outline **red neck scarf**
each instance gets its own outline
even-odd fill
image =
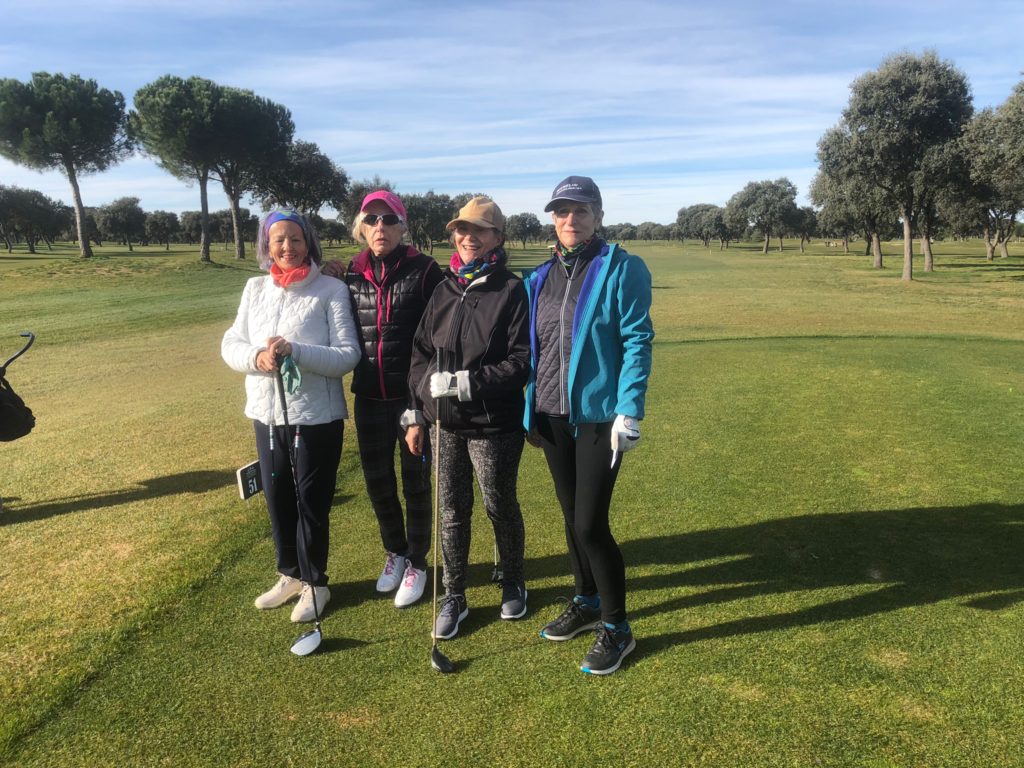
[[[309,274],[311,265],[307,262],[301,266],[287,271],[282,271],[276,263],[272,263],[269,271],[276,285],[282,288],[286,288],[292,284],[304,280]]]

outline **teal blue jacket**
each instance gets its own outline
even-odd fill
[[[568,376],[570,424],[599,423],[613,420],[617,414],[642,419],[648,380],[651,370],[654,331],[650,316],[651,296],[651,276],[643,261],[615,244],[604,244],[588,270],[574,313]],[[557,259],[553,258],[524,276],[529,300],[531,367],[526,393],[524,427],[529,432],[533,426],[538,343],[536,329],[537,301],[546,278]]]

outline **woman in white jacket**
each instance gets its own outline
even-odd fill
[[[274,538],[279,579],[272,588],[255,599],[256,608],[276,608],[299,595],[290,619],[295,622],[314,620],[313,589],[321,611],[330,598],[326,571],[329,541],[329,517],[343,441],[343,420],[348,416],[341,378],[355,367],[361,355],[348,289],[342,281],[320,274],[321,253],[315,232],[305,218],[293,210],[274,210],[260,224],[257,247],[260,266],[271,274],[250,279],[246,284],[237,316],[222,340],[222,357],[232,369],[246,374],[246,416],[253,420],[262,479]],[[289,356],[299,370],[298,385],[283,404],[277,396],[276,373]],[[299,488],[298,508],[289,460],[288,445],[297,442],[296,466]],[[285,431],[282,407],[286,407],[290,429]],[[306,525],[298,525],[300,514]]]

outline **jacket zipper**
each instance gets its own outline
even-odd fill
[[[574,260],[572,270],[566,269],[566,276],[567,282],[560,309],[559,340],[559,411],[568,413],[568,409],[566,404],[567,396],[566,388],[567,384],[567,378],[565,372],[564,336],[565,312],[577,263]]]
[[[369,268],[370,270],[370,283],[376,287],[376,313],[378,340],[377,343],[377,369],[379,386],[382,399],[387,399],[387,395],[385,384],[383,365],[383,335],[382,312],[382,291],[386,276],[386,266],[382,264],[382,268],[381,283],[378,285],[373,279],[373,268],[371,263]]]
[[[474,282],[469,284],[463,289],[459,299],[458,310],[449,330],[449,334],[445,342],[449,345],[445,348],[451,351],[453,348],[452,341],[458,337],[464,315],[464,306],[468,291],[477,283]],[[480,403],[483,409],[488,423],[492,421],[489,410],[484,399],[480,399]],[[481,358],[485,357],[489,347],[485,347],[481,354]],[[461,365],[462,361],[456,362],[452,361],[453,367],[457,365]],[[481,278],[480,283],[482,284],[485,278]]]

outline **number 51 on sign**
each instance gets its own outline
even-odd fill
[[[262,489],[261,475],[258,460],[238,469],[236,473],[238,488],[240,496],[243,501],[248,499],[258,494]]]

